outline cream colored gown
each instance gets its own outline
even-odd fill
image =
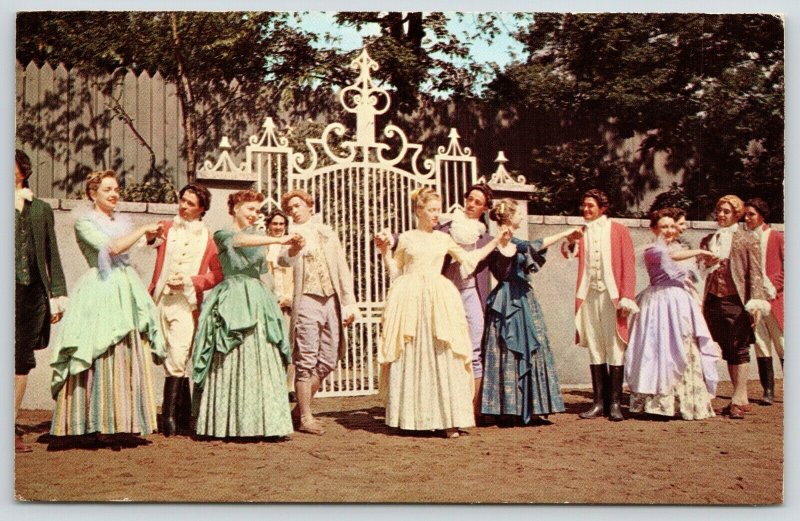
[[[390,268],[392,283],[386,299],[379,356],[382,372],[381,389],[386,401],[386,425],[408,430],[433,430],[474,426],[473,405],[472,348],[462,300],[456,287],[440,273],[445,255],[450,254],[460,265],[465,275],[474,270],[477,260],[475,253],[465,251],[447,234],[437,231],[410,230],[400,235]]]

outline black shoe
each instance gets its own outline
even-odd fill
[[[593,393],[593,404],[591,408],[579,414],[579,417],[583,419],[590,419],[602,417],[605,411],[605,404],[606,370],[607,366],[604,364],[597,364],[595,365],[590,365]]]
[[[623,421],[624,419],[621,408],[622,394],[622,387],[624,375],[624,366],[609,366],[611,387],[610,392],[609,417],[610,421]]]
[[[161,431],[164,436],[168,437],[176,434],[178,428],[176,414],[177,402],[181,384],[181,378],[169,376],[165,378],[164,389],[164,398],[162,407],[161,422]]]

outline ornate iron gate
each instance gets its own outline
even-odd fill
[[[339,122],[328,124],[319,137],[306,139],[307,152],[298,152],[288,145],[288,138],[279,136],[272,118],[266,117],[261,136],[250,136],[245,160],[239,167],[232,161],[228,139],[223,137],[220,147],[222,151],[216,163],[207,161],[198,172],[198,178],[229,178],[254,180],[258,189],[266,193],[268,204],[278,206],[282,193],[297,188],[309,191],[317,200],[317,213],[338,232],[353,272],[356,298],[360,312],[353,328],[345,331],[348,349],[345,357],[323,385],[320,396],[341,396],[377,393],[376,349],[380,338],[380,319],[388,286],[388,278],[372,241],[374,234],[386,227],[398,233],[413,227],[413,214],[408,196],[411,190],[422,185],[432,186],[442,194],[444,208],[449,211],[459,206],[460,196],[476,179],[476,161],[469,148],[461,148],[457,131],[451,128],[448,146],[440,146],[432,159],[421,159],[422,145],[409,142],[402,128],[389,124],[382,131],[383,142],[376,139],[376,116],[385,113],[391,102],[388,91],[375,86],[370,73],[379,65],[369,57],[365,49],[349,66],[359,72],[356,81],[339,92],[339,100],[346,111],[356,115],[356,128],[353,135]]]

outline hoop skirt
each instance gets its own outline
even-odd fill
[[[673,247],[658,241],[645,250],[644,259],[651,285],[636,297],[641,312],[633,318],[630,338],[625,357],[625,373],[631,392],[630,411],[672,416],[679,412],[683,419],[696,420],[715,416],[711,402],[718,380],[716,363],[720,356],[719,346],[714,342],[699,306],[685,286],[688,270],[686,263],[673,261],[670,256]]]
[[[165,358],[165,347],[154,304],[135,270],[129,266],[128,254],[111,256],[107,249],[111,240],[129,233],[133,228],[128,216],[118,215],[113,219],[97,211],[92,211],[78,217],[75,224],[76,242],[91,268],[76,283],[57,338],[51,364],[52,370],[51,391],[56,401],[50,432],[54,435],[77,435],[97,432],[105,434],[126,433],[148,434],[156,430],[156,406],[151,377],[151,358],[158,364]]]
[[[392,283],[386,298],[379,361],[381,365],[381,390],[386,402],[386,425],[408,430],[434,430],[475,426],[472,402],[474,382],[472,374],[472,348],[461,296],[453,283],[439,273],[445,256],[449,254],[461,264],[466,275],[475,267],[474,257],[457,245],[450,236],[439,231],[429,232],[411,230],[400,235],[392,269]]]
[[[287,436],[293,432],[286,386],[286,365],[289,361],[289,345],[281,310],[275,296],[260,280],[260,276],[266,269],[263,247],[234,248],[233,241],[236,231],[220,230],[214,234],[225,279],[212,289],[205,297],[194,340],[193,379],[199,392],[195,394],[196,434],[217,437],[260,437]]]
[[[481,405],[481,413],[493,415],[512,415],[521,417],[524,423],[529,423],[533,415],[547,415],[553,413],[564,412],[565,408],[542,311],[527,277],[529,273],[538,271],[545,262],[545,251],[541,250],[541,241],[529,242],[513,238],[512,242],[517,248],[508,272],[500,273],[495,268],[497,264],[489,265],[499,282],[487,298],[485,329],[483,340],[484,364],[484,378]]]

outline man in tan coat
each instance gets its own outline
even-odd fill
[[[357,311],[353,288],[353,278],[337,234],[331,227],[313,219],[314,200],[310,194],[302,190],[294,190],[282,195],[281,208],[291,217],[294,224],[291,231],[303,237],[298,244],[284,249],[278,260],[279,265],[293,267],[294,291],[290,330],[296,374],[295,385],[298,405],[293,415],[295,420],[299,422],[299,431],[318,435],[325,434],[321,423],[313,417],[311,403],[322,382],[335,367],[345,348],[342,328],[350,326],[354,322]]]
[[[754,236],[739,229],[738,223],[744,213],[744,202],[736,195],[725,195],[716,204],[716,219],[719,227],[718,231],[705,237],[701,242],[701,248],[713,252],[718,260],[707,266],[708,272],[705,284],[703,312],[713,338],[721,347],[724,359],[727,363],[734,390],[729,406],[722,411],[734,419],[742,419],[749,408],[747,392],[747,382],[750,344],[754,342],[754,328],[771,309],[763,283],[759,242]]]

